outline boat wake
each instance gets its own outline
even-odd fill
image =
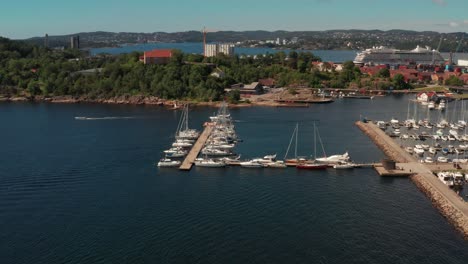
[[[130,119],[138,119],[143,117],[129,116],[125,116],[107,117],[88,117],[78,116],[73,118],[76,120],[84,120],[82,121],[89,120],[113,120]]]

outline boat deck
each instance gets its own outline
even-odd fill
[[[186,157],[179,169],[187,171],[191,169],[193,165],[195,160],[198,156],[201,150],[205,144],[207,140],[211,134],[214,128],[214,124],[212,123],[206,123],[205,129],[204,130]]]

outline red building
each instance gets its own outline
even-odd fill
[[[172,56],[172,50],[168,49],[155,49],[155,50],[144,52],[144,54],[142,58],[141,58],[145,65],[146,64],[167,64]]]

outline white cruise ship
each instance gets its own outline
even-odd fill
[[[378,47],[374,47],[371,49],[367,49],[357,54],[356,58],[354,59],[354,63],[360,65],[383,65],[381,64],[390,65],[406,65],[413,64],[432,65],[436,65],[441,64],[445,62],[443,58],[440,53],[436,50],[431,50],[430,47],[423,48],[419,46],[412,50],[403,50],[393,49],[382,46]]]

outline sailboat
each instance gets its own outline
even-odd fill
[[[315,158],[315,161],[319,163],[332,165],[335,164],[339,164],[348,163],[350,159],[348,152],[343,153],[345,154],[340,154],[329,156],[327,158],[319,133],[318,135],[318,131],[315,127],[315,125],[314,124],[314,128],[318,137],[324,156],[324,157],[319,158]],[[316,154],[316,148],[315,150],[315,156]]]
[[[296,126],[293,132],[286,152],[283,160],[285,160],[285,162],[287,165],[294,166],[299,163],[304,163],[310,161],[303,157],[299,157],[297,156],[298,136],[298,131],[299,127],[297,123]],[[293,141],[295,141],[294,156],[295,157],[291,159],[287,159]]]
[[[200,134],[196,129],[190,129],[188,124],[189,118],[188,112],[189,110],[188,103],[186,106],[185,104],[176,132],[176,139],[188,139],[193,140],[198,138]]]
[[[298,169],[317,170],[321,170],[326,169],[330,166],[328,164],[318,163],[314,162],[312,163],[300,163],[296,165],[296,168]],[[314,122],[314,156],[316,159],[316,148],[317,130]],[[322,151],[323,149],[323,144],[322,146]]]

